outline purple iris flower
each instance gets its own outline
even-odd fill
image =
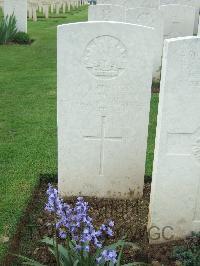
[[[99,264],[103,262],[111,262],[115,264],[116,264],[117,260],[117,252],[114,250],[105,250],[100,254],[102,255],[98,258],[97,259],[97,263]]]
[[[74,208],[64,202],[59,196],[58,190],[54,188],[49,184],[47,192],[48,197],[48,201],[45,207],[45,210],[56,215],[56,228],[58,232],[58,236],[62,239],[70,238],[70,239],[75,241],[76,243],[77,250],[83,250],[89,253],[91,245],[96,248],[102,248],[103,242],[106,236],[113,236],[112,226],[113,228],[114,222],[109,220],[107,224],[102,224],[98,230],[95,229],[92,218],[88,214],[89,207],[88,203],[84,201],[83,197],[78,197]],[[111,251],[108,253],[102,254],[102,258],[105,260],[112,256],[114,261],[115,254]]]

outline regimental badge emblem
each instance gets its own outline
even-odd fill
[[[128,57],[127,50],[124,44],[118,39],[112,36],[104,35],[105,36],[100,36],[92,40],[87,46],[84,53],[83,60],[84,65],[91,74],[97,78],[102,79],[112,79],[117,77],[123,73],[127,66]]]

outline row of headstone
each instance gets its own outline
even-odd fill
[[[74,8],[78,7],[87,3],[87,1],[85,0],[42,0],[44,1],[36,0],[24,0],[3,0],[5,1],[0,1],[0,5],[3,9],[5,17],[6,15],[10,16],[13,14],[15,15],[17,22],[17,29],[20,31],[27,32],[27,11],[29,19],[34,19],[32,20],[37,21],[37,10],[44,13],[45,18],[49,18],[49,11],[53,13],[55,10],[58,15],[61,9],[64,14],[66,10],[70,11],[71,7]]]
[[[178,37],[187,36],[189,32],[191,36],[191,27],[193,27],[193,33],[197,35],[199,18],[200,2],[199,0],[153,0],[149,1],[145,0],[98,0],[97,3],[98,5],[103,4],[119,5],[124,7],[125,9],[141,7],[145,7],[152,8],[161,9],[164,17],[164,36],[169,37],[173,37],[171,38],[177,37],[177,33],[180,36]],[[191,25],[188,27],[187,25]],[[186,25],[186,30],[185,28]]]
[[[60,12],[65,13],[71,10],[71,8],[77,8],[80,6],[87,4],[87,1],[85,0],[48,0],[44,1],[36,0],[28,0],[28,15],[29,19],[34,19],[32,20],[37,21],[37,11],[41,12],[44,14],[45,18],[48,18],[49,17],[49,13],[53,13],[56,12],[56,14],[59,14]]]
[[[154,43],[154,29],[145,26],[116,22],[88,22],[58,26],[58,161],[59,189],[62,195],[66,196],[79,195],[112,198],[134,199],[142,196],[143,191],[150,105],[153,58],[152,47]],[[200,39],[196,36],[165,40],[161,85],[153,176],[149,219],[150,241],[156,243],[172,239],[182,238],[188,235],[193,231],[200,232],[200,89]],[[165,234],[155,237],[153,229],[164,230]]]
[[[160,5],[160,1],[156,0],[149,1],[143,0],[137,1],[135,0],[131,1],[117,0],[99,0],[96,5],[89,6],[88,21],[114,21],[123,22],[142,25],[152,27],[155,29],[154,64],[153,75],[154,81],[159,81],[160,78],[161,62],[163,47],[163,40],[165,39],[186,36],[192,36],[195,31],[196,33],[196,24],[198,27],[198,19],[195,19],[198,11],[199,13],[199,7],[197,8],[196,0],[186,0],[183,2],[185,5],[179,4],[178,0],[166,0],[161,3],[167,5]],[[187,7],[186,3],[188,3]]]
[[[125,8],[123,6],[111,5],[112,4],[106,5],[93,5],[89,7],[88,14],[88,21],[115,21],[136,24],[144,26],[153,27],[154,29],[154,48],[153,46],[154,54],[154,62],[153,75],[154,81],[160,80],[160,76],[161,62],[163,46],[163,21],[161,12],[159,9],[147,7],[139,7],[123,9]],[[136,5],[133,6],[138,6],[138,1]],[[151,3],[151,1],[148,2]]]

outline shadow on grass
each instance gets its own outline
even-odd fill
[[[38,185],[41,185],[41,183],[57,183],[58,181],[58,174],[56,173],[57,174],[53,173],[46,173],[44,174],[40,174],[39,177],[40,184]]]

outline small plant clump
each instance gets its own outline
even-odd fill
[[[173,259],[181,262],[183,266],[199,266],[200,264],[200,233],[193,233],[191,237],[188,239],[188,243],[187,246],[179,246],[174,248],[172,256]]]
[[[93,223],[93,219],[88,215],[89,207],[82,197],[78,197],[74,207],[65,203],[63,199],[59,197],[58,190],[50,185],[47,191],[48,199],[45,209],[54,219],[52,223],[52,228],[54,228],[54,238],[46,238],[41,241],[49,247],[49,250],[55,258],[56,264],[58,266],[64,265],[71,266],[92,266],[99,265],[104,266],[123,265],[121,263],[123,252],[125,246],[131,246],[132,248],[139,249],[132,243],[128,243],[124,240],[120,240],[116,243],[108,245],[105,245],[107,239],[114,235],[113,229],[114,223],[111,219],[96,229]],[[44,266],[38,262],[22,256],[18,256],[23,260],[23,265]],[[135,265],[135,263],[128,263],[129,266]]]
[[[31,42],[31,40],[28,34],[24,32],[17,32],[14,37],[13,40],[13,42],[20,44],[30,44]]]
[[[16,19],[14,15],[14,14],[10,16],[8,16],[8,15],[0,20],[0,44],[16,43],[19,44],[30,44],[31,42],[30,38],[28,34],[24,32],[18,32],[17,30],[16,23]]]
[[[14,15],[10,16],[7,16],[0,21],[0,44],[5,44],[10,42],[14,40],[13,39],[17,32],[16,23],[16,19]]]

